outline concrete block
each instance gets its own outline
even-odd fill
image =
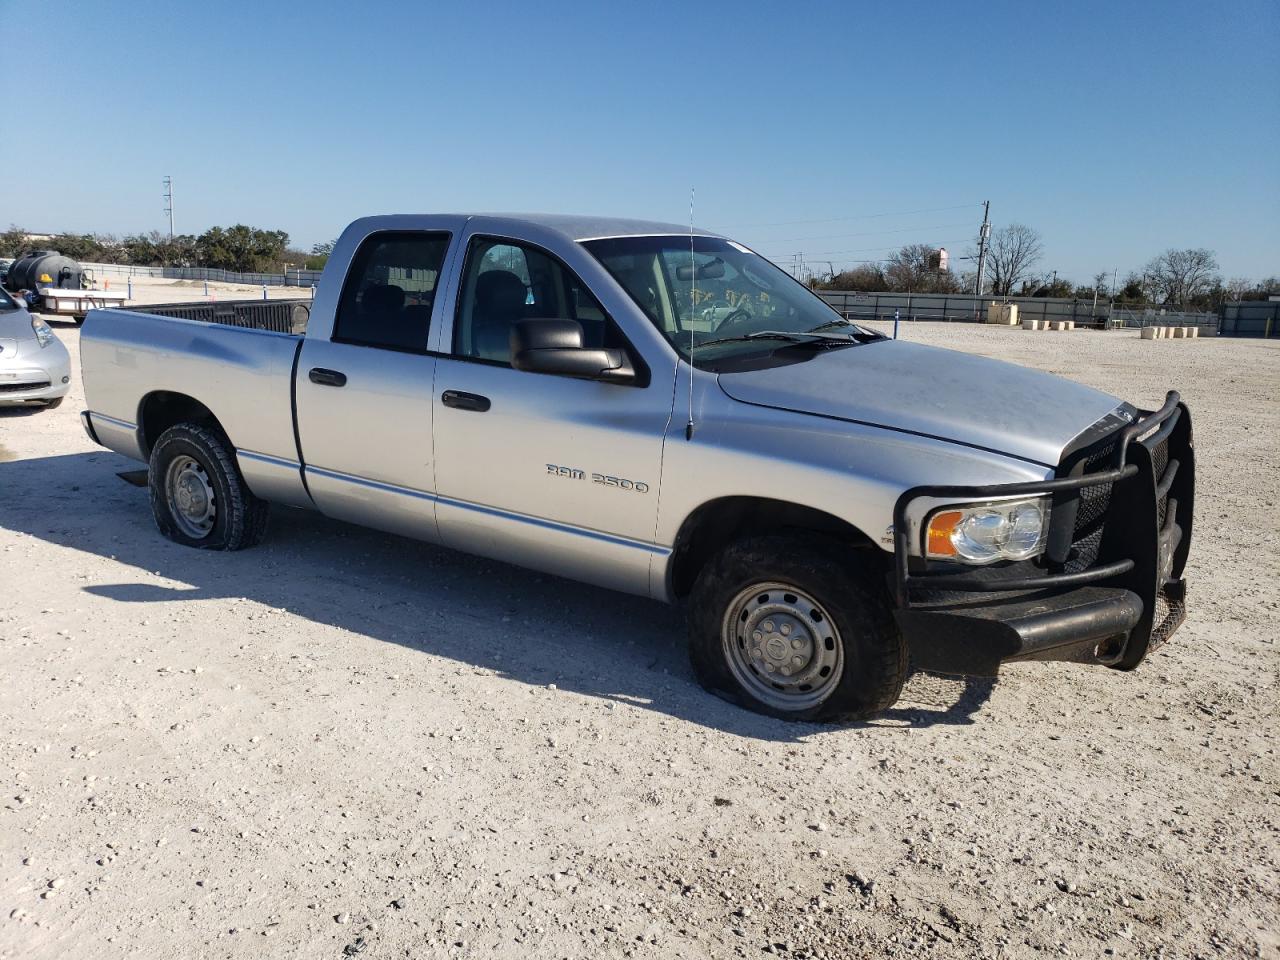
[[[1174,338],[1185,338],[1187,329],[1188,328],[1181,326],[1171,328],[1171,333]]]
[[[1141,339],[1149,340],[1156,339],[1158,328],[1153,326],[1145,326],[1141,328],[1140,333]]]
[[[1017,304],[992,301],[988,303],[986,322],[992,324],[1015,326],[1019,323],[1018,313],[1019,309]]]
[[[1190,338],[1199,338],[1199,327],[1196,326],[1186,327],[1186,336]]]
[[[1035,331],[1040,329],[1041,321],[1032,319],[1025,319],[1021,321],[1022,329]]]

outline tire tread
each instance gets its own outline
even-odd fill
[[[769,536],[746,538],[729,545],[701,571],[689,599],[690,655],[698,680],[715,694],[756,711],[788,719],[834,722],[867,719],[896,703],[909,671],[909,650],[896,625],[881,571],[864,550],[820,536]],[[849,598],[842,602],[846,616],[852,612],[860,623],[856,668],[865,682],[853,686],[845,677],[827,700],[808,711],[778,711],[761,704],[742,689],[723,664],[720,636],[723,608],[720,598],[736,591],[752,579],[790,579],[807,591],[815,583],[834,589]],[[847,671],[856,667],[850,654],[850,637],[845,637]]]
[[[164,431],[153,447],[149,464],[149,487],[151,506],[162,535],[185,545],[206,549],[234,551],[249,548],[261,542],[265,535],[269,519],[270,504],[254,495],[248,488],[239,471],[228,441],[220,431],[202,424],[183,422],[175,425]],[[196,447],[209,458],[211,466],[221,474],[228,490],[227,501],[224,505],[226,520],[221,536],[193,542],[179,533],[168,517],[168,509],[163,488],[163,468],[167,462],[167,449],[176,442],[186,442]]]

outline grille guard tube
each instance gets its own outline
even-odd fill
[[[930,485],[911,488],[898,497],[894,510],[894,594],[897,617],[919,666],[946,672],[990,674],[1004,659],[1083,659],[1128,669],[1138,664],[1153,645],[1163,641],[1181,624],[1185,586],[1180,577],[1189,548],[1194,480],[1190,417],[1178,394],[1170,390],[1161,408],[1106,436],[1108,443],[1118,438],[1105,470],[1032,482],[962,486]],[[1086,569],[1013,579],[974,573],[930,573],[928,559],[919,560],[925,569],[912,572],[911,534],[907,519],[911,503],[921,498],[967,501],[1006,497],[1068,494],[1105,484],[1129,502],[1116,519],[1105,521],[1111,555],[1097,558]],[[1163,449],[1162,465],[1155,465],[1153,451]],[[961,600],[938,595],[939,590],[961,594]],[[1159,607],[1165,619],[1154,624]],[[1004,594],[983,600],[981,594]]]

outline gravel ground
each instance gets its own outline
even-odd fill
[[[785,724],[747,714],[703,693],[690,677],[679,614],[662,606],[281,509],[262,548],[226,556],[179,548],[155,533],[144,491],[114,477],[137,466],[91,445],[78,426],[79,385],[59,410],[0,412],[0,957],[761,957],[1280,956],[1280,894],[1276,741],[1280,453],[1280,342],[1139,340],[1134,332],[1032,333],[1008,329],[906,324],[904,336],[1030,364],[1156,406],[1169,386],[1181,389],[1196,417],[1199,482],[1189,622],[1134,674],[1067,664],[1015,665],[994,684],[917,676],[900,705],[878,721],[840,728]],[[78,331],[63,324],[59,331],[78,363]]]

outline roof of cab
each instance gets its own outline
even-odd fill
[[[506,213],[502,214],[475,214],[471,216],[534,224],[560,233],[573,241],[630,236],[687,235],[691,232],[690,226],[662,222],[610,217],[551,214],[535,214]],[[715,236],[720,235],[700,228],[694,228],[692,232],[698,235]]]
[[[358,221],[368,227],[387,229],[410,224],[419,217],[438,216],[468,220],[483,219],[495,229],[502,229],[507,226],[531,225],[558,233],[570,241],[636,236],[661,236],[674,235],[687,236],[691,233],[689,225],[621,218],[557,214],[521,213],[452,213],[435,215],[430,214],[414,215],[396,214],[367,216]],[[723,237],[719,233],[695,227],[693,233],[700,236]]]

